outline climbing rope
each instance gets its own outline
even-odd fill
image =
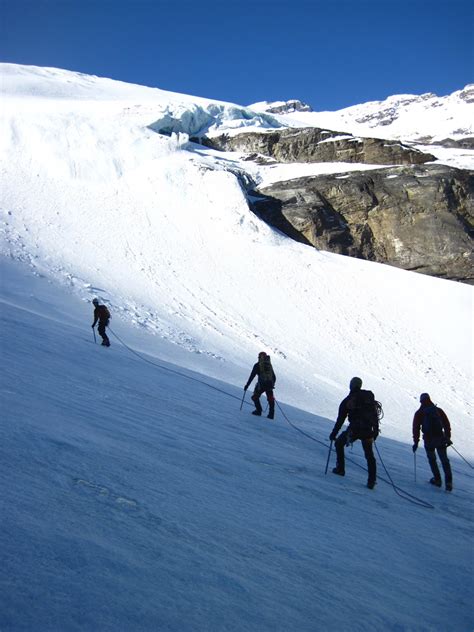
[[[237,400],[240,401],[239,397],[212,385],[205,381],[170,368],[156,362],[150,360],[140,353],[130,347],[108,326],[108,331],[130,352],[145,362],[170,373],[183,377],[206,386],[220,393]],[[392,485],[395,492],[403,499],[414,504],[427,508],[434,509],[434,506],[408,493],[394,484],[380,456],[379,450],[376,445],[377,454],[390,480],[388,481],[382,477],[377,477],[381,480]],[[280,411],[287,422],[293,429],[311,440],[326,447],[326,444],[307,433],[291,422],[281,407],[278,401],[275,400]],[[367,471],[364,467],[350,458],[346,457],[347,460],[364,470]]]
[[[170,368],[156,362],[151,361],[142,354],[138,352],[130,347],[109,327],[108,329],[119,342],[130,352],[149,364],[168,372],[188,379],[204,385],[216,391],[238,400],[240,401],[240,397],[239,397],[212,385],[205,381]]]
[[[388,471],[380,454],[377,444],[375,443],[376,452],[383,467],[386,473],[390,483],[396,494],[403,499],[416,505],[428,508],[434,509],[434,506],[427,502],[409,493],[395,485]],[[378,477],[387,482],[384,478]]]
[[[451,444],[452,449],[456,452],[467,465],[472,469],[474,469],[474,468],[464,457],[454,446],[454,445]]]
[[[384,482],[391,485],[397,495],[403,499],[416,505],[426,508],[434,509],[435,507],[429,503],[407,492],[401,488],[395,485],[382,459],[376,443],[375,444],[377,453],[387,475],[389,480],[387,480],[381,476],[377,476],[378,480],[382,480]],[[327,448],[328,447],[326,443],[313,437],[296,426],[290,421],[278,402],[277,403],[278,407],[283,416],[290,426],[306,437],[319,444]],[[352,459],[346,456],[346,460],[352,463],[364,471],[368,471],[364,467]]]

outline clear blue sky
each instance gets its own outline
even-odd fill
[[[311,104],[315,110],[331,110],[372,100],[382,99],[393,94],[434,92],[441,97],[474,81],[473,44],[474,4],[472,0],[253,0],[0,0],[0,60],[6,62],[59,67],[183,93],[229,101],[245,105],[258,101],[298,98]]]

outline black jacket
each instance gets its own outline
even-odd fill
[[[362,413],[361,403],[368,397],[369,401],[375,401],[371,391],[367,391],[359,389],[350,392],[346,398],[340,403],[337,419],[333,430],[333,434],[337,434],[348,417],[349,429],[355,437],[362,438],[378,437],[379,425],[375,409],[375,407],[372,412],[372,405],[370,405],[368,419],[366,409]]]
[[[259,361],[254,365],[245,387],[247,389],[255,377],[258,376],[258,385],[262,387],[269,387],[273,388],[276,382],[276,377],[272,367],[271,368],[271,374],[272,376],[270,382],[266,380],[264,381],[261,376],[261,371]]]
[[[94,320],[93,325],[94,327],[98,320],[100,324],[104,323],[107,327],[110,317],[110,313],[108,309],[105,305],[97,305],[94,310]]]

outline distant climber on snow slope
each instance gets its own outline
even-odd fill
[[[258,361],[254,365],[244,389],[245,392],[255,377],[258,376],[258,380],[251,398],[255,405],[255,410],[251,413],[260,417],[262,413],[262,407],[260,401],[260,396],[264,393],[266,394],[269,406],[269,414],[266,416],[270,419],[274,419],[275,401],[273,391],[276,381],[276,377],[271,363],[270,356],[264,352],[260,352],[258,356]]]
[[[109,347],[110,345],[110,341],[106,333],[106,328],[109,324],[110,317],[110,313],[107,307],[104,305],[99,304],[99,300],[95,297],[92,302],[94,306],[94,321],[92,325],[93,329],[98,321],[98,332],[102,339],[102,345]]]

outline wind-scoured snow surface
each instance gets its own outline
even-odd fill
[[[198,125],[235,128],[237,106],[51,69],[2,65],[1,216],[1,327],[2,373],[0,630],[70,631],[75,630],[277,631],[352,630],[472,630],[472,468],[450,448],[455,490],[451,495],[425,484],[430,475],[422,448],[415,463],[411,448],[411,423],[420,392],[427,390],[451,418],[454,446],[472,463],[472,287],[321,252],[295,243],[269,228],[250,212],[236,173],[245,169],[238,156],[207,151],[187,141],[182,129],[169,138],[156,133],[156,122],[176,111],[188,123],[198,111]],[[360,445],[353,446],[345,478],[324,475],[329,433],[351,376],[359,375],[384,405],[383,433],[377,442],[380,480],[374,492],[365,488],[366,474]],[[277,376],[277,417],[255,419],[241,389],[260,350],[270,353]],[[112,311],[110,350],[93,344],[91,299],[97,295]],[[431,507],[395,495],[379,457],[398,486]]]

